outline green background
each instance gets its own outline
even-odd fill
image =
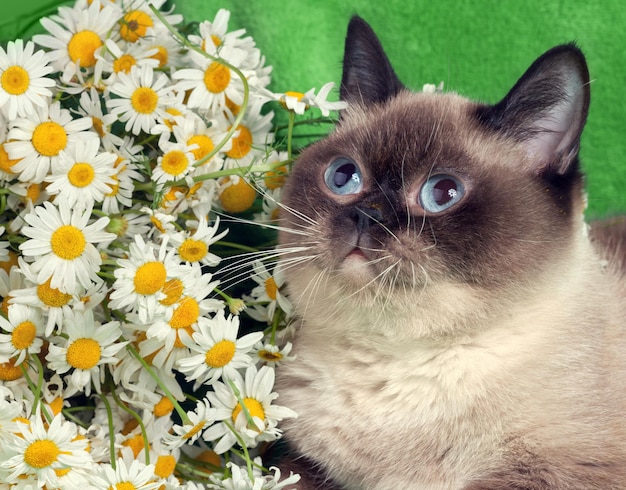
[[[537,0],[515,1],[478,0],[472,1],[430,0],[318,0],[306,1],[284,0],[179,0],[176,5],[187,21],[212,20],[219,7],[232,11],[230,29],[245,27],[273,67],[273,88],[277,91],[305,91],[329,81],[339,82],[345,29],[351,15],[357,13],[366,19],[378,34],[398,74],[408,87],[419,88],[425,83],[444,82],[445,88],[487,102],[496,102],[504,95],[535,58],[554,45],[575,40],[587,55],[592,81],[592,100],[588,123],[583,137],[581,153],[584,167],[587,172],[590,212],[592,217],[626,211],[626,104],[624,96],[626,81],[626,6],[622,0]],[[0,23],[0,36],[4,41],[14,38],[38,16],[49,14],[55,0],[26,0],[3,7],[3,19]]]

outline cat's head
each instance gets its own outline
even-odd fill
[[[471,303],[479,298],[491,298],[485,304],[534,290],[532,282],[556,272],[582,232],[583,189],[578,157],[580,138],[589,106],[589,76],[582,52],[572,44],[557,46],[538,58],[502,100],[494,105],[481,104],[452,93],[410,92],[398,79],[373,30],[357,16],[350,23],[347,36],[340,98],[348,103],[333,134],[305,150],[297,162],[283,194],[283,225],[295,232],[281,232],[281,247],[302,247],[284,265],[293,298],[304,309],[354,307],[363,310],[397,308],[396,300],[437,310],[437,302]]]

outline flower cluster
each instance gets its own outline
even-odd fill
[[[275,402],[274,369],[290,359],[290,343],[277,344],[277,332],[290,322],[291,306],[284,294],[281,270],[257,257],[277,258],[263,235],[265,247],[240,259],[232,257],[255,246],[239,240],[241,223],[271,224],[276,221],[280,190],[291,163],[294,118],[313,107],[323,115],[308,121],[327,121],[329,111],[341,108],[341,103],[326,101],[333,84],[303,93],[269,91],[271,68],[245,30],[228,31],[229,12],[220,9],[213,20],[185,26],[182,16],[163,9],[164,0],[79,0],[40,22],[44,32],[27,41],[15,40],[0,49],[0,452],[0,488],[110,488],[161,489],[241,488],[268,489],[293,488],[299,477],[263,467],[261,444],[281,437],[279,422],[297,414]],[[288,113],[286,135],[278,139],[271,105]]]

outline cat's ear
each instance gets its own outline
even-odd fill
[[[360,17],[354,15],[349,24],[345,44],[342,81],[340,91],[341,100],[366,105],[383,102],[394,96],[404,87],[395,73],[387,56],[380,42],[371,27]]]
[[[577,161],[581,134],[587,117],[590,97],[589,82],[589,75],[584,55],[574,44],[565,44],[549,50],[535,61],[502,101],[495,105],[479,109],[478,115],[481,122],[521,142],[534,163],[534,172],[541,174],[546,172],[564,175],[573,169]]]

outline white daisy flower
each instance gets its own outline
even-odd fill
[[[301,115],[307,110],[312,107],[318,108],[324,117],[328,117],[331,111],[341,110],[346,108],[347,104],[343,101],[332,102],[327,100],[329,94],[334,87],[334,82],[329,82],[322,87],[316,95],[314,87],[305,93],[290,91],[282,93],[274,93],[266,89],[258,89],[257,94],[262,100],[267,101],[273,100],[278,102],[287,109]]]
[[[159,69],[164,69],[170,67],[185,66],[188,64],[186,50],[182,49],[180,43],[168,32],[162,32],[158,27],[162,24],[158,24],[156,30],[158,31],[156,36],[144,37],[136,43],[141,46],[144,51],[150,51],[155,50],[156,52],[149,57],[157,60]]]
[[[293,313],[293,308],[290,301],[281,291],[285,283],[284,275],[282,269],[278,264],[270,274],[263,262],[258,260],[253,263],[253,273],[250,278],[258,284],[251,292],[249,296],[244,296],[244,300],[254,303],[251,307],[246,310],[249,315],[256,320],[270,323],[273,321],[277,306],[289,317]]]
[[[98,92],[94,87],[90,87],[89,91],[82,91],[79,102],[79,106],[76,110],[76,113],[84,117],[90,117],[92,120],[92,127],[99,137],[102,145],[106,150],[110,150],[123,144],[123,139],[111,131],[112,124],[117,120],[117,116],[113,114],[105,114],[102,109],[102,101]]]
[[[124,14],[118,22],[119,34],[123,40],[132,43],[136,42],[141,39],[154,37],[157,34],[154,27],[158,20],[154,18],[154,13],[147,7],[150,5],[159,10],[164,4],[166,0],[152,0],[146,1],[142,0],[138,2],[130,2],[128,10],[125,10]],[[173,25],[179,24],[183,19],[182,15],[176,14],[164,14],[165,21]]]
[[[256,345],[254,350],[258,361],[256,362],[275,367],[286,361],[287,362],[294,360],[296,356],[291,356],[289,355],[292,349],[292,345],[291,342],[287,342],[282,348],[279,346],[272,343],[260,343]]]
[[[164,289],[168,281],[181,276],[181,268],[173,249],[168,251],[166,239],[157,250],[152,242],[145,242],[141,235],[135,235],[135,241],[129,245],[128,258],[119,259],[114,273],[116,278],[110,297],[111,301],[109,305],[111,309],[121,309],[139,314],[140,322],[144,324],[165,311],[161,301],[168,297]]]
[[[226,102],[227,98],[236,104],[241,104],[243,100],[243,84],[241,78],[227,66],[220,62],[211,59],[193,50],[190,54],[190,59],[197,68],[184,68],[173,73],[172,78],[179,81],[176,84],[176,91],[191,91],[187,102],[188,108],[195,108],[213,114],[220,112],[227,107]],[[219,56],[235,66],[239,66],[245,58],[246,52],[225,46],[218,54],[213,43],[205,43],[205,51],[214,56]]]
[[[11,434],[10,439],[6,441],[7,447],[14,451],[15,455],[6,460],[0,462],[0,467],[10,472],[6,477],[6,483],[16,483],[22,478],[32,476],[36,478],[38,487],[59,488],[57,472],[70,468],[83,468],[89,465],[92,461],[87,448],[87,440],[83,438],[77,438],[77,425],[67,421],[62,415],[57,415],[49,425],[45,424],[42,414],[38,411],[28,419],[28,424],[18,421],[19,432]]]
[[[280,437],[281,433],[276,424],[284,418],[297,417],[296,413],[288,408],[271,404],[279,395],[273,391],[274,379],[274,369],[263,365],[259,370],[253,365],[246,368],[245,381],[238,372],[228,384],[217,382],[213,385],[214,392],[209,392],[207,396],[212,405],[217,411],[216,420],[220,421],[206,430],[203,435],[204,441],[217,441],[213,449],[219,454],[224,453],[237,443],[237,438],[228,425],[232,425],[248,448],[255,447],[259,442],[272,441]],[[231,388],[230,383],[234,384],[236,392]]]
[[[15,364],[18,365],[22,363],[28,354],[35,354],[39,353],[43,344],[44,322],[41,312],[37,309],[22,305],[16,304],[8,306],[8,320],[0,315],[0,327],[5,333],[0,333],[0,362],[7,362],[12,358],[16,357]]]
[[[184,143],[168,142],[163,142],[159,146],[162,153],[157,160],[157,164],[152,173],[152,179],[157,185],[157,189],[162,189],[165,183],[176,181],[185,177],[193,169],[194,157],[190,146]]]
[[[41,183],[48,173],[51,167],[58,163],[60,152],[73,146],[78,139],[97,138],[97,134],[86,130],[92,128],[92,118],[73,119],[69,111],[61,108],[59,101],[36,109],[35,113],[27,118],[19,118],[12,122],[12,127],[8,134],[5,148],[10,158],[20,160],[11,167],[14,172],[19,173],[19,180],[34,183]]]
[[[49,103],[52,93],[50,88],[55,86],[55,81],[45,76],[51,73],[53,69],[49,64],[48,56],[42,51],[34,51],[34,42],[27,42],[25,48],[22,39],[8,42],[6,52],[0,46],[0,107],[9,120],[13,120],[17,117],[26,117],[34,113],[34,106],[43,106]]]
[[[263,338],[263,332],[254,332],[237,338],[239,326],[239,318],[235,316],[226,317],[221,309],[212,319],[200,318],[197,326],[198,330],[192,334],[192,338],[185,338],[182,342],[190,348],[194,355],[178,361],[177,366],[179,371],[186,375],[187,381],[196,380],[193,389],[197,390],[201,384],[212,384],[220,378],[232,378],[235,371],[251,365],[253,359],[247,354],[257,342]]]
[[[193,444],[199,438],[203,431],[215,421],[216,417],[216,410],[211,407],[209,400],[206,398],[198,402],[194,410],[187,412],[188,422],[181,425],[176,424],[172,427],[173,433],[166,436],[163,441],[167,447],[174,448],[180,447],[186,444]]]
[[[42,18],[40,23],[49,34],[40,34],[33,36],[34,43],[50,49],[48,56],[52,61],[55,71],[62,71],[61,80],[68,81],[82,69],[92,71],[96,63],[96,53],[103,45],[120,14],[119,7],[109,4],[102,7],[99,0],[94,0],[87,8],[60,6],[57,15]]]
[[[115,154],[110,152],[100,152],[100,144],[97,139],[91,138],[85,141],[78,141],[73,149],[61,152],[58,164],[53,168],[51,174],[44,180],[50,183],[46,189],[49,194],[56,196],[54,203],[58,204],[62,201],[67,202],[70,207],[77,206],[82,208],[91,207],[103,201],[105,195],[112,191],[112,185],[116,183],[113,177],[116,171],[114,165],[117,158]]]
[[[274,474],[266,475],[262,475],[261,471],[257,470],[253,467],[253,476],[252,481],[246,469],[240,467],[231,462],[226,465],[230,469],[231,477],[222,480],[218,477],[213,475],[210,478],[213,484],[208,487],[213,489],[236,490],[280,490],[284,489],[297,490],[297,486],[290,486],[300,481],[300,475],[291,473],[286,479],[280,480],[282,475],[280,469],[273,467],[269,468]],[[255,464],[261,467],[261,462],[260,458],[255,458]]]
[[[56,326],[61,327],[65,317],[71,313],[71,308],[75,303],[75,299],[73,295],[61,291],[57,288],[50,287],[51,277],[40,283],[37,279],[38,275],[28,263],[21,256],[18,260],[19,266],[19,272],[24,278],[26,284],[13,288],[8,292],[11,304],[20,304],[30,306],[42,311],[46,320],[45,331],[44,333],[46,337],[51,336]]]
[[[199,222],[188,222],[186,231],[179,232],[171,236],[170,241],[171,245],[176,248],[178,254],[181,260],[188,263],[198,263],[202,265],[213,267],[219,264],[221,258],[210,252],[210,246],[227,235],[228,231],[227,229],[217,235],[219,227],[219,217],[217,217],[213,226],[209,226],[205,217],[201,217]]]
[[[118,340],[122,333],[118,322],[114,321],[104,324],[94,321],[92,309],[83,312],[77,311],[67,317],[63,329],[68,338],[55,337],[49,345],[49,351],[46,357],[48,367],[61,375],[71,370],[73,370],[67,381],[70,386],[84,392],[88,396],[91,392],[92,383],[96,392],[100,393],[100,386],[104,373],[99,367],[106,364],[116,364],[120,360],[115,356],[128,342]]]
[[[159,61],[151,56],[157,54],[157,49],[153,48],[147,48],[141,44],[117,43],[111,39],[107,39],[105,43],[106,51],[98,58],[102,65],[103,73],[111,74],[105,84],[110,85],[116,81],[118,72],[129,74],[133,66],[139,66],[148,65],[154,68],[159,68]]]
[[[92,475],[92,482],[94,488],[103,489],[120,489],[151,490],[161,487],[161,481],[154,481],[154,464],[147,465],[135,459],[121,457],[116,460],[116,465],[115,470],[110,464],[102,463],[98,465],[98,469],[96,474]]]
[[[5,262],[9,260],[9,249],[10,243],[7,241],[0,241],[0,263]],[[5,226],[0,226],[0,236],[4,234],[5,230]]]
[[[159,118],[162,119],[168,117],[165,109],[174,99],[171,92],[172,88],[168,78],[164,73],[160,73],[155,77],[152,67],[145,65],[141,67],[132,67],[129,75],[121,72],[117,75],[119,80],[110,87],[110,92],[120,98],[109,99],[106,103],[111,113],[116,114],[122,122],[126,123],[125,130],[137,135],[142,131],[149,133]]]
[[[254,42],[251,37],[242,38],[246,31],[242,29],[230,32],[228,30],[228,25],[230,18],[230,11],[220,8],[217,13],[213,21],[205,20],[198,25],[199,36],[194,35],[189,38],[195,44],[200,45],[204,50],[208,50],[205,45],[211,43],[217,48],[223,45],[237,47],[244,49],[254,47]]]
[[[225,153],[227,158],[226,165],[227,168],[239,167],[246,167],[250,165],[257,159],[265,158],[266,148],[273,140],[274,136],[271,132],[272,126],[273,112],[265,114],[261,113],[263,102],[259,99],[253,99],[250,104],[241,124],[237,127],[237,131],[233,137],[230,150]]]
[[[21,230],[30,239],[19,245],[23,255],[34,261],[31,267],[37,274],[37,282],[41,284],[50,278],[50,287],[71,294],[77,292],[79,286],[87,289],[95,282],[99,282],[97,276],[102,260],[94,244],[114,239],[115,235],[103,231],[110,219],[104,216],[89,225],[92,208],[71,210],[66,202],[62,201],[58,207],[49,202],[44,202],[43,206],[35,207],[34,212],[27,214],[24,218],[28,225]]]

